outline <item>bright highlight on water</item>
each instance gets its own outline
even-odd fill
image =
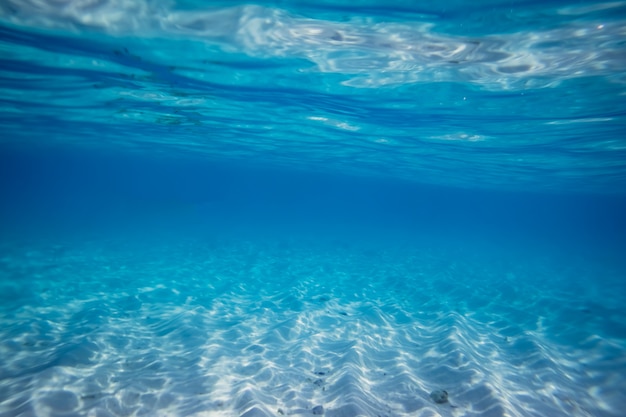
[[[0,0],[0,417],[81,416],[312,416],[550,416],[619,417],[626,406],[626,2],[570,1],[304,1]]]

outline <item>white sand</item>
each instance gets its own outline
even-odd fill
[[[626,326],[622,323],[624,294],[615,287],[623,276],[620,271],[598,269],[597,265],[569,267],[551,258],[504,257],[492,253],[412,246],[397,248],[318,242],[189,241],[145,246],[113,241],[74,244],[4,244],[0,266],[3,298],[0,313],[0,416],[246,416],[313,415],[313,407],[322,406],[325,416],[621,416],[626,404]],[[428,394],[437,388],[449,392],[449,403],[435,404]]]

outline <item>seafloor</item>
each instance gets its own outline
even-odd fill
[[[0,250],[0,416],[278,416],[282,415],[369,416],[621,416],[626,400],[626,329],[621,282],[624,271],[605,259],[539,250],[520,252],[476,242],[458,244],[409,241],[390,243],[344,239],[259,239],[255,238],[121,239],[3,241]],[[429,394],[436,390],[447,390],[449,400],[438,405]]]

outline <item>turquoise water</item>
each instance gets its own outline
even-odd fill
[[[331,416],[552,416],[619,417],[626,408],[626,19],[625,2],[441,1],[437,2],[323,1],[224,2],[123,0],[77,1],[0,0],[0,416]]]

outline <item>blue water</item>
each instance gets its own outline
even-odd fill
[[[0,416],[331,416],[551,416],[619,417],[626,403],[626,2],[585,1],[271,1],[251,3],[224,1],[75,0],[70,1],[0,0]]]

